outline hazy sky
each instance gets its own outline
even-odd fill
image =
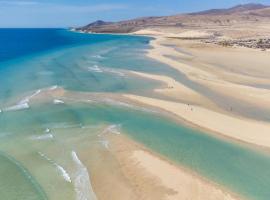
[[[78,26],[83,25],[95,20],[100,19],[108,21],[115,21],[143,16],[152,16],[167,15],[179,13],[196,11],[214,8],[223,8],[232,6],[238,4],[248,3],[251,1],[241,0],[0,0],[0,27],[59,27]],[[270,5],[270,0],[253,0],[252,3],[261,3]]]

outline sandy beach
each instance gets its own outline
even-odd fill
[[[99,150],[98,156],[101,156],[101,160],[108,161],[108,165],[98,169],[99,173],[95,173],[95,169],[91,168],[93,176],[92,179],[94,185],[94,189],[99,199],[108,199],[108,194],[104,188],[115,188],[110,194],[110,199],[143,199],[147,200],[156,199],[166,199],[170,200],[179,199],[186,199],[197,200],[201,199],[226,200],[235,200],[239,198],[216,185],[187,170],[173,164],[142,146],[123,135],[107,135],[106,138],[110,143],[108,150]],[[112,181],[106,181],[103,178],[102,174],[104,175]],[[113,175],[105,171],[114,171]],[[113,180],[117,180],[117,184],[113,182]],[[119,196],[119,192],[121,192],[121,196]]]
[[[84,147],[78,154],[89,172],[94,191],[98,199],[104,200],[109,198],[113,200],[140,199],[150,200],[155,199],[164,200],[186,199],[197,200],[203,199],[224,200],[231,200],[242,199],[221,186],[210,181],[190,170],[168,160],[164,157],[150,150],[126,136],[124,133],[118,134],[108,134],[101,135],[99,143],[89,143],[86,141],[81,141],[80,145]],[[40,102],[52,102],[53,99],[60,99],[64,101],[71,101],[79,98],[83,103],[90,99],[100,100],[106,98],[116,102],[121,102],[121,101],[138,104],[133,102],[140,102],[146,105],[144,107],[152,106],[164,109],[181,117],[192,112],[190,109],[194,109],[194,114],[200,121],[205,114],[211,118],[217,118],[216,113],[208,113],[198,107],[192,105],[188,106],[184,104],[170,102],[168,101],[128,95],[119,98],[113,94],[101,94],[81,93],[66,91],[61,88],[57,88],[53,90],[45,89],[31,99],[31,103]],[[193,98],[199,95],[180,85],[172,79],[164,76],[153,76],[152,78],[163,82],[174,88],[176,93],[180,92],[184,92]],[[137,75],[144,76],[151,76],[143,73],[131,72]],[[193,124],[204,126],[195,120]],[[221,121],[227,118],[223,116],[219,116]],[[210,127],[217,128],[212,124],[206,124]],[[158,92],[164,92],[161,88]],[[167,89],[165,88],[165,94]]]
[[[132,100],[152,106],[157,107],[174,114],[190,123],[209,130],[213,132],[219,133],[230,138],[264,147],[270,147],[270,140],[269,136],[270,126],[269,124],[253,120],[235,117],[234,117],[206,109],[202,107],[190,104],[186,104],[167,101],[150,98],[140,96],[128,95],[124,95]]]
[[[269,121],[264,119],[258,119],[258,113],[249,111],[262,109],[267,112],[270,105],[270,92],[268,88],[269,78],[270,74],[266,63],[269,58],[269,54],[262,52],[242,48],[230,49],[231,54],[227,48],[211,45],[203,44],[197,41],[183,41],[180,39],[183,34],[176,38],[172,39],[170,34],[162,32],[158,34],[154,31],[147,30],[141,31],[137,34],[151,34],[152,38],[154,34],[156,39],[151,41],[151,45],[153,48],[149,50],[147,56],[169,65],[174,68],[185,74],[188,79],[208,89],[219,98],[212,98],[202,91],[193,89],[167,77],[160,77],[153,75],[136,73],[139,75],[164,82],[168,85],[168,88],[155,90],[157,92],[174,97],[173,101],[143,97],[131,95],[124,95],[127,97],[138,102],[157,107],[174,114],[183,119],[191,123],[223,135],[241,141],[269,148],[270,144],[270,136],[269,138],[270,125]],[[189,38],[200,37],[201,33],[194,31],[189,33]],[[221,106],[217,104],[220,97],[226,98],[226,102]],[[242,69],[234,68],[233,60],[237,60],[235,66],[243,65]],[[245,73],[244,68],[248,71],[257,71],[253,75]],[[252,60],[259,60],[258,68]],[[232,60],[227,63],[227,59],[232,54]],[[184,50],[178,52],[176,48],[181,48]],[[184,51],[189,52],[189,54],[183,54]],[[217,54],[219,60],[213,55]],[[265,87],[259,87],[259,85],[265,85]],[[236,108],[232,105],[240,105]],[[247,62],[246,57],[248,57],[249,63]],[[227,104],[227,108],[223,106]]]
[[[252,3],[236,2],[189,2],[173,1],[169,2],[133,1],[74,1],[28,2],[0,0],[4,18],[0,32],[0,146],[0,199],[9,200],[17,199],[24,200],[269,200],[270,192],[270,8],[266,1]]]
[[[248,143],[250,147],[256,147],[270,148],[270,123],[266,120],[258,120],[255,112],[247,116],[247,112],[234,112],[235,107],[231,107],[231,103],[247,105],[257,108],[264,108],[270,104],[269,92],[267,88],[256,87],[256,84],[268,85],[267,72],[258,70],[257,75],[252,76],[241,71],[231,71],[227,66],[221,67],[206,55],[199,57],[200,52],[206,49],[211,52],[216,48],[226,56],[222,59],[227,59],[226,49],[220,49],[220,47],[206,46],[202,44],[196,44],[196,48],[192,47],[195,41],[181,42],[156,32],[151,35],[157,39],[150,41],[153,48],[148,51],[147,56],[174,68],[186,76],[191,81],[212,91],[213,96],[219,97],[214,99],[202,90],[193,88],[166,75],[157,75],[133,71],[129,71],[131,75],[162,82],[162,87],[153,90],[159,97],[138,96],[129,94],[118,95],[107,93],[102,94],[80,93],[70,93],[60,88],[54,91],[45,91],[35,98],[39,99],[50,98],[68,99],[80,96],[81,100],[96,96],[99,102],[99,98],[110,98],[116,101],[121,101],[145,107],[154,107],[160,109],[189,124],[211,134],[228,138],[232,140]],[[227,199],[225,200],[236,199],[232,193],[215,184],[180,166],[171,163],[157,154],[151,152],[141,145],[122,135],[106,137],[110,144],[108,149],[97,149],[89,151],[94,160],[99,160],[95,164],[88,160],[86,152],[79,152],[92,175],[93,187],[98,199],[151,199]],[[222,95],[229,100],[223,103],[227,108],[216,103]],[[236,49],[244,54],[249,51],[245,49]],[[109,163],[101,168],[102,162]],[[195,31],[191,37],[197,36]],[[176,47],[183,48],[179,52]],[[110,175],[111,170],[116,172]],[[255,86],[247,85],[251,83]],[[114,184],[115,180],[119,184]],[[122,194],[120,198],[118,192]],[[225,60],[218,61],[225,62]]]
[[[94,193],[99,200],[161,200],[165,199],[172,200],[186,199],[195,200],[207,199],[214,200],[227,200],[246,199],[239,194],[234,193],[237,189],[231,191],[223,183],[209,177],[195,168],[200,166],[198,159],[194,169],[186,163],[182,163],[165,156],[162,152],[158,153],[136,140],[124,130],[108,131],[112,125],[118,127],[118,119],[122,119],[121,124],[136,111],[145,111],[162,118],[166,116],[169,122],[173,122],[172,126],[159,126],[166,133],[162,128],[166,127],[178,134],[180,129],[174,130],[175,126],[191,127],[203,135],[207,134],[226,144],[221,147],[219,142],[215,143],[221,150],[221,154],[215,154],[214,160],[224,152],[228,153],[228,145],[246,144],[250,150],[269,150],[270,146],[270,108],[270,72],[267,65],[268,53],[255,50],[250,50],[243,48],[232,48],[229,52],[227,48],[200,42],[197,38],[209,37],[208,33],[199,31],[188,31],[180,33],[162,32],[148,30],[135,33],[155,37],[150,43],[152,48],[148,49],[146,56],[178,72],[182,76],[177,77],[177,72],[173,78],[168,74],[146,72],[127,69],[120,69],[126,76],[119,76],[125,79],[135,79],[145,81],[153,80],[162,83],[145,93],[128,92],[95,92],[70,90],[60,86],[45,87],[25,94],[12,101],[27,103],[27,108],[34,109],[43,104],[52,104],[60,107],[64,110],[68,107],[72,108],[69,115],[73,116],[75,104],[93,107],[86,115],[83,110],[74,115],[76,129],[70,131],[72,132],[76,130],[78,134],[85,133],[84,137],[80,138],[75,137],[70,139],[70,145],[73,139],[78,146],[76,151],[89,174]],[[94,126],[85,129],[81,119],[91,119],[96,113],[99,118],[91,120],[104,120],[104,124],[100,124],[100,129]],[[123,119],[112,111],[112,107],[122,108],[131,113]],[[86,139],[87,129],[90,133],[97,128],[96,137]],[[196,150],[190,150],[189,154],[181,153],[193,162],[192,156],[196,154]],[[103,75],[107,73],[111,76],[111,71],[107,72],[100,70],[92,73],[99,73]],[[260,59],[260,67],[255,66],[253,60]],[[142,118],[146,125],[150,118]],[[184,141],[184,136],[180,136],[177,140]],[[201,145],[200,143],[186,143],[190,145]],[[223,172],[217,171],[217,175],[223,176]],[[155,132],[156,125],[152,126],[152,132]],[[123,115],[125,111],[115,110]],[[138,118],[131,118],[137,123]],[[130,126],[136,130],[137,125]],[[201,143],[205,146],[212,143]],[[173,143],[168,141],[165,146]],[[98,109],[104,109],[100,114]],[[180,149],[177,143],[175,149]],[[233,60],[228,61],[231,55]],[[160,123],[166,120],[156,121]],[[187,137],[187,141],[193,140]],[[196,137],[196,141],[202,139]],[[250,57],[246,60],[242,58]],[[245,67],[240,69],[240,65]],[[186,40],[189,37],[193,39]],[[113,124],[105,124],[109,122]]]

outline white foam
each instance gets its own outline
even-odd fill
[[[88,67],[88,71],[94,71],[92,72],[102,73],[103,71],[103,69],[102,71],[98,65],[95,65],[91,67]]]
[[[83,166],[82,162],[80,160],[77,155],[75,151],[72,151],[71,154],[73,159],[76,163],[77,165],[82,166]]]
[[[116,105],[130,108],[134,108],[136,107],[130,104],[118,101],[112,100],[114,99],[107,99],[109,98],[105,99],[102,101],[111,105]]]
[[[104,57],[100,55],[93,55],[92,57],[94,58],[103,59]]]
[[[84,129],[93,129],[100,128],[100,125],[93,125],[83,126],[82,124],[81,128]]]
[[[75,173],[74,182],[75,190],[77,195],[76,196],[76,200],[97,200],[97,198],[93,190],[90,180],[87,168],[85,167],[78,157],[75,151],[72,151],[71,154],[72,158],[76,165],[76,169],[77,168]]]
[[[109,149],[109,141],[105,140],[101,140],[100,143],[107,149]]]
[[[47,156],[44,154],[40,152],[38,152],[40,156],[47,160],[49,162],[57,168],[57,169],[61,174],[65,181],[69,182],[70,183],[72,182],[70,177],[66,170],[61,166],[55,162]]]
[[[55,85],[51,87],[50,86],[49,90],[55,90],[59,87],[56,85]]]
[[[38,95],[41,91],[40,89],[38,90],[31,95],[26,97],[27,98],[22,99],[18,104],[22,104],[29,103],[30,100],[34,97]]]
[[[29,104],[27,103],[20,103],[22,104],[18,104],[4,109],[4,111],[14,111],[26,109],[30,108]]]
[[[116,74],[116,75],[124,77],[126,75],[124,73],[120,71],[107,68],[103,70],[106,72]]]
[[[55,137],[51,134],[43,134],[45,135],[35,136],[31,137],[32,140],[49,140],[54,138]]]
[[[105,130],[104,128],[104,132],[103,130],[102,134],[108,133],[119,134],[117,135],[121,134],[119,129],[121,128],[121,124],[116,124],[108,126]]]
[[[51,128],[54,129],[60,129],[73,128],[77,128],[83,126],[80,124],[70,124],[67,122],[62,122],[60,123],[50,123],[46,124],[46,126]]]
[[[31,95],[26,97],[17,103],[16,105],[8,107],[9,108],[2,109],[5,111],[14,111],[26,109],[30,108],[29,103],[29,101],[40,93],[41,93],[41,90],[40,89],[36,91]]]
[[[102,102],[112,105],[114,105],[124,107],[131,108],[135,110],[139,110],[141,111],[153,113],[157,113],[157,111],[150,109],[145,108],[133,105],[123,102],[114,100],[112,99],[106,98],[102,100]]]
[[[72,182],[70,177],[66,170],[61,166],[55,163],[55,164],[57,168],[61,173],[63,177],[66,181],[71,183]]]
[[[53,102],[55,104],[64,104],[65,102],[61,100],[58,99],[54,99]]]

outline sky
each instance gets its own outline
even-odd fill
[[[235,5],[249,3],[260,3],[270,5],[270,0],[213,0],[0,0],[0,27],[61,27],[75,27],[85,25],[96,20],[112,21],[116,21],[145,16],[159,16],[198,11],[215,8],[227,8]]]

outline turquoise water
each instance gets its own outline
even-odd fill
[[[152,89],[158,83],[136,78],[129,76],[125,76],[125,72],[118,69],[117,65],[111,68],[102,63],[103,60],[109,60],[110,52],[119,51],[120,55],[130,49],[135,49],[140,52],[133,55],[134,62],[138,64],[144,61],[141,57],[142,53],[140,49],[146,45],[147,40],[144,38],[135,39],[129,36],[114,36],[90,35],[88,39],[89,41],[82,44],[75,44],[57,47],[57,50],[48,50],[44,53],[36,53],[23,57],[18,58],[0,63],[1,85],[5,86],[0,88],[0,105],[8,102],[12,98],[28,91],[32,91],[50,86],[55,85],[71,90],[95,92],[113,92],[138,91],[142,88],[147,89]],[[146,69],[155,67],[154,63],[148,62],[148,65],[142,65]],[[74,37],[79,33],[69,33]],[[132,70],[137,70],[135,65]],[[121,58],[117,60],[120,62]]]
[[[31,200],[40,199],[47,199],[47,197],[40,186],[34,179],[26,169],[22,167],[19,162],[15,160],[4,153],[0,155],[0,161],[1,165],[0,172],[0,176],[2,180],[0,183],[0,187],[1,199],[27,199]]]
[[[98,100],[79,105],[75,100],[82,100],[78,93],[74,93],[73,100],[64,99],[65,103],[57,104],[53,103],[53,97],[49,97],[43,102],[36,100],[30,101],[24,100],[38,90],[43,90],[57,86],[72,92],[89,92],[130,93],[151,95],[151,90],[161,86],[160,82],[151,81],[130,75],[129,70],[169,75],[173,77],[179,76],[176,72],[166,66],[148,59],[144,55],[150,39],[143,37],[103,35],[89,35],[74,33],[58,29],[40,31],[30,30],[9,30],[14,41],[21,40],[20,34],[36,37],[31,41],[23,41],[20,50],[6,39],[2,42],[9,44],[9,48],[5,49],[1,45],[0,52],[5,50],[6,54],[0,55],[0,109],[4,112],[0,112],[0,194],[3,199],[41,200],[45,199],[60,200],[69,200],[78,199],[83,195],[87,199],[95,199],[95,195],[83,163],[80,160],[79,152],[91,151],[91,148],[97,147],[106,149],[109,144],[101,135],[108,130],[125,134],[176,163],[184,166],[234,192],[253,200],[268,200],[270,195],[270,156],[242,146],[224,141],[192,129],[184,127],[170,119],[161,116],[153,112],[117,102],[106,103]],[[6,109],[14,105],[22,108]],[[41,39],[45,40],[39,44]],[[91,168],[89,174],[91,178]]]
[[[73,163],[67,154],[77,147],[76,143],[69,142],[77,137],[83,139],[87,137],[94,138],[98,134],[102,133],[107,125],[119,125],[119,131],[128,135],[146,146],[176,162],[187,167],[208,178],[228,188],[232,191],[248,197],[251,199],[261,200],[268,199],[270,192],[269,188],[270,182],[270,174],[269,170],[270,164],[270,159],[269,155],[264,155],[244,147],[226,142],[200,132],[179,125],[166,118],[158,116],[152,113],[113,105],[99,104],[72,104],[60,105],[46,104],[34,106],[30,109],[14,113],[10,112],[2,115],[2,121],[6,121],[15,120],[17,127],[24,127],[24,129],[20,128],[20,135],[14,136],[7,136],[0,142],[1,146],[5,151],[12,152],[20,147],[11,145],[16,140],[20,140],[19,146],[27,146],[24,155],[18,155],[18,157],[27,167],[30,163],[24,163],[30,155],[32,160],[31,163],[36,163],[31,167],[39,165],[42,161],[36,152],[41,152],[55,159],[59,163],[67,168]],[[36,134],[38,135],[44,133],[45,128],[49,128],[54,135],[54,140],[34,141],[30,139]],[[4,126],[4,132],[19,132],[12,124]],[[47,183],[43,176],[38,171],[35,175],[42,184]],[[51,173],[56,174],[55,169],[51,169]],[[36,156],[31,156],[33,152]],[[65,199],[61,195],[60,199]],[[93,142],[98,139],[92,139]],[[69,173],[72,174],[72,168]],[[60,179],[59,181],[66,182]],[[82,127],[89,127],[85,129]]]

